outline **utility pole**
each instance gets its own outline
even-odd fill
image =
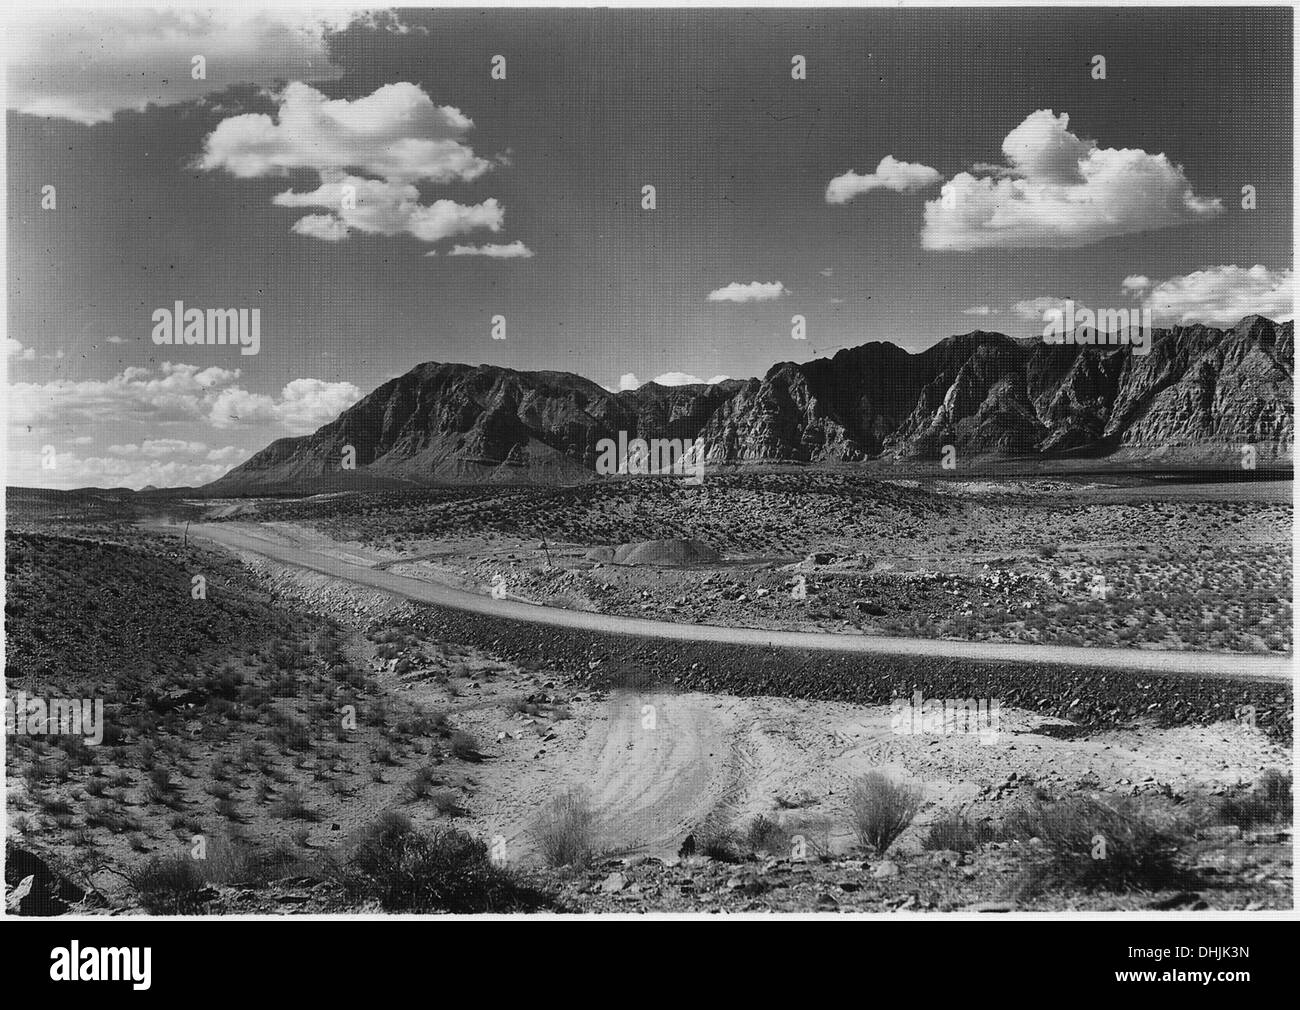
[[[541,547],[545,553],[547,561],[548,567],[549,568],[553,567],[549,553],[548,545],[543,537],[541,543]]]
[[[187,549],[188,537],[188,528],[191,520],[187,520],[185,526],[183,534],[183,550]]]

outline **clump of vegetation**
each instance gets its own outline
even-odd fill
[[[922,797],[919,789],[905,784],[896,784],[880,772],[871,772],[859,779],[849,793],[849,807],[852,823],[861,843],[879,854],[884,854],[893,843],[911,823],[919,809]]]
[[[742,861],[746,854],[745,841],[733,826],[729,818],[722,811],[714,810],[692,832],[695,842],[695,853],[720,862],[735,863]]]
[[[943,814],[931,824],[928,832],[922,841],[922,848],[926,850],[949,850],[963,853],[976,851],[984,843],[1000,840],[1002,834],[996,825],[987,821],[972,821],[964,811],[950,811]]]
[[[537,909],[549,904],[545,895],[522,884],[507,870],[490,862],[486,843],[458,830],[417,831],[401,814],[388,813],[368,828],[343,861],[334,866],[334,876],[353,898],[377,901],[386,912],[432,912],[479,913]]]
[[[196,914],[202,911],[207,898],[205,893],[206,883],[196,861],[184,856],[173,856],[168,858],[154,857],[131,875],[131,882],[141,903],[149,913],[157,915],[175,915]]]
[[[478,742],[474,736],[464,731],[457,730],[451,734],[450,744],[452,755],[461,760],[478,763],[484,759],[480,751]]]
[[[763,853],[774,856],[785,857],[791,853],[791,834],[776,821],[763,815],[757,815],[746,830],[745,840],[751,851],[757,853]]]
[[[580,789],[571,789],[552,798],[543,809],[532,829],[532,834],[546,863],[551,866],[585,866],[595,852],[595,816],[587,793]]]
[[[1224,798],[1219,814],[1224,823],[1235,824],[1245,830],[1260,825],[1289,821],[1292,817],[1293,803],[1292,774],[1278,769],[1267,769],[1252,790],[1244,795]]]
[[[298,788],[289,788],[284,791],[270,807],[271,814],[279,819],[313,821],[317,819],[316,813],[308,806],[306,798]]]
[[[1024,891],[1032,893],[1054,886],[1094,890],[1159,889],[1178,885],[1182,875],[1176,860],[1179,849],[1190,840],[1183,817],[1167,803],[1144,802],[1132,797],[1071,796],[1037,800],[1016,810],[1002,825],[1005,837],[1022,840],[1037,839],[1042,843],[1042,857],[1033,861],[1021,883]]]

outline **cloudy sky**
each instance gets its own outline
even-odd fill
[[[761,375],[776,360],[802,360],[875,339],[918,351],[951,334],[985,328],[1024,337],[1042,331],[1042,312],[1064,297],[1095,307],[1150,306],[1158,322],[1232,323],[1249,312],[1291,317],[1292,188],[1291,12],[1001,10],[452,12],[349,15],[105,12],[11,25],[7,45],[9,484],[63,487],[173,485],[210,481],[276,437],[310,431],[383,381],[430,359],[574,371],[608,387]],[[260,309],[260,353],[219,346],[155,346],[152,314],[181,300],[187,307]],[[793,316],[805,319],[806,340],[791,339]],[[505,317],[505,339],[492,339],[493,317]]]

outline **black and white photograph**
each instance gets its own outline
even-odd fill
[[[1106,921],[1293,917],[1294,9],[1290,6],[379,7],[18,5],[5,13],[4,918],[77,922],[354,919]],[[1206,963],[1130,943],[1109,969],[1231,976],[1251,963],[1228,948]],[[35,968],[55,980],[141,979],[136,962],[110,965],[82,943]]]

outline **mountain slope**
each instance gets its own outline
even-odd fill
[[[601,439],[702,438],[708,464],[847,463],[885,456],[904,460],[935,460],[951,444],[962,458],[1112,455],[1127,459],[1172,458],[1219,464],[1238,461],[1242,445],[1254,445],[1260,461],[1290,460],[1294,444],[1293,326],[1250,315],[1228,331],[1197,325],[1154,331],[1150,355],[1136,355],[1127,347],[1051,346],[981,331],[948,338],[916,355],[880,341],[841,351],[830,359],[774,364],[763,378],[668,388],[653,383],[617,394],[575,374],[429,362],[389,381],[311,435],[278,440],[205,489],[226,494],[349,486],[356,483],[567,482],[591,477]]]

